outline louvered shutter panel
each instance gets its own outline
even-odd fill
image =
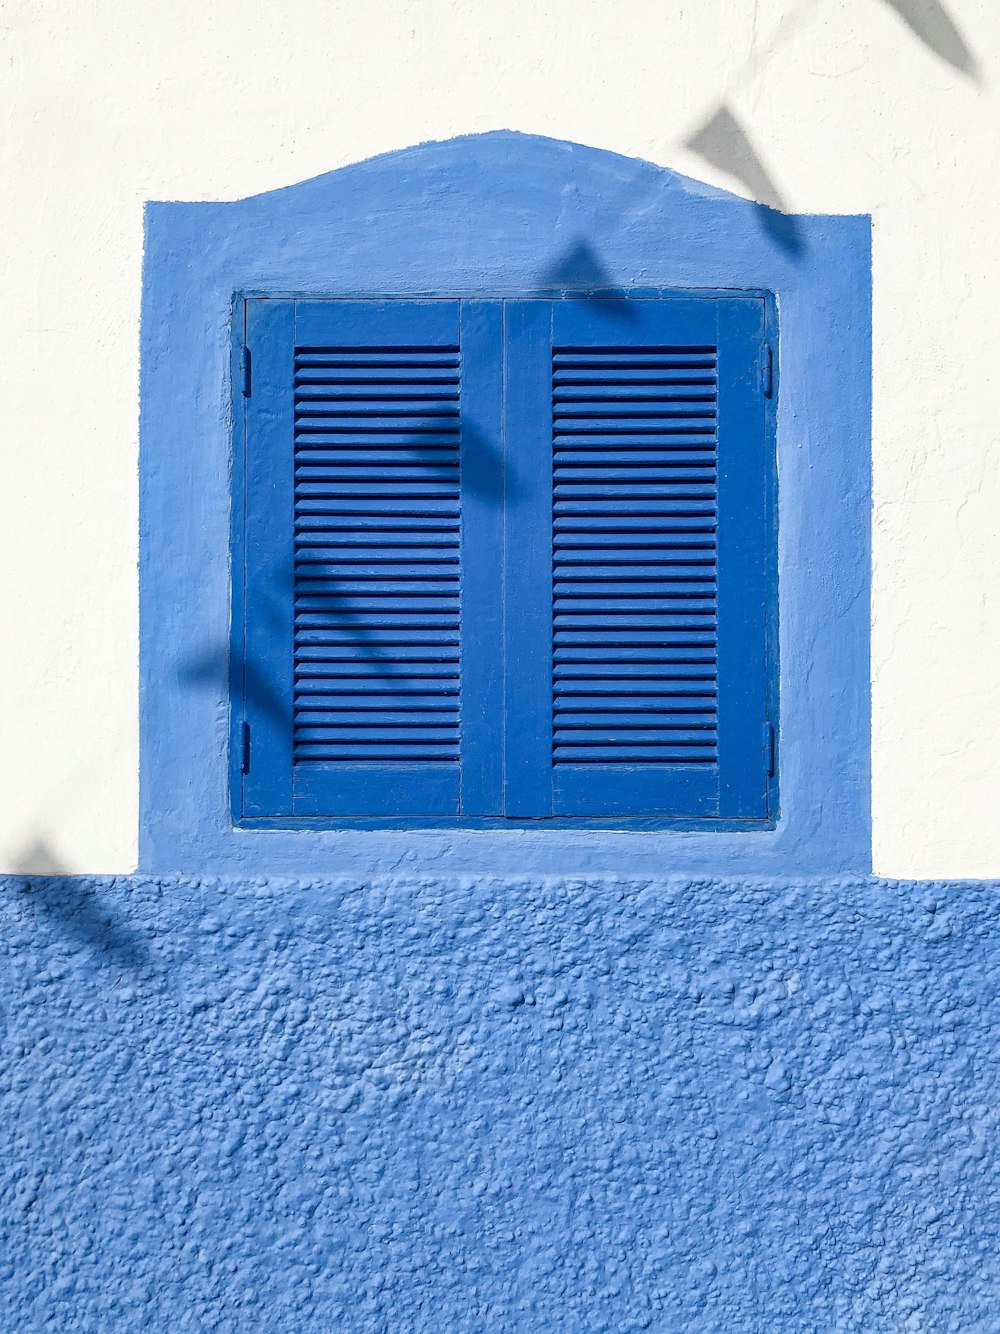
[[[256,302],[247,303],[251,390],[247,405],[245,562],[246,566],[244,710],[250,730],[249,766],[242,780],[244,815],[427,817],[457,816],[461,810],[463,672],[469,675],[483,658],[475,632],[463,665],[463,375],[462,312],[458,302]],[[475,344],[483,338],[473,313],[468,321],[473,365],[483,366]],[[482,480],[484,464],[474,454],[467,469],[471,483]],[[490,393],[473,383],[469,394],[481,413]]]
[[[508,365],[518,365],[507,394],[521,404],[508,424],[507,454],[530,493],[530,502],[508,516],[508,545],[535,553],[529,570],[523,572],[508,629],[510,659],[520,664],[520,678],[508,681],[508,712],[516,728],[517,759],[507,793],[507,812],[521,816],[759,818],[766,815],[767,467],[761,364],[764,308],[759,299],[678,299],[528,303],[508,312]]]

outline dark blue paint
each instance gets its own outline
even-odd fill
[[[498,302],[462,302],[461,341],[463,360],[462,407],[462,506],[461,587],[463,638],[461,654],[462,727],[460,808],[466,818],[486,817],[503,809],[503,749],[492,722],[503,717],[504,663],[496,644],[502,643],[504,598],[502,553],[504,511],[507,500],[518,492],[503,456],[503,400],[495,391],[502,378],[504,308]]]
[[[234,680],[233,732],[241,732],[246,724],[251,729],[249,773],[241,777],[234,791],[243,793],[241,814],[270,815],[291,809],[293,648],[290,608],[294,572],[292,435],[293,403],[287,388],[292,379],[292,352],[295,311],[292,302],[248,303],[245,335],[252,359],[252,392],[240,417],[243,452],[240,468],[245,482],[234,494],[237,500],[234,550],[255,573],[252,583],[234,579],[235,605],[232,661],[242,667],[242,690]]]
[[[234,620],[233,660],[245,662],[245,684],[233,716],[234,737],[244,721],[250,724],[255,759],[235,790],[236,816],[453,816],[459,813],[458,699],[424,694],[420,726],[413,726],[414,697],[369,715],[345,714],[349,697],[373,708],[395,682],[399,689],[423,675],[423,690],[459,688],[459,417],[384,418],[365,400],[351,400],[317,376],[366,374],[391,357],[397,378],[429,375],[419,363],[436,358],[458,385],[459,302],[296,302],[257,300],[247,302],[247,340],[254,369],[253,391],[234,434],[244,450],[246,521],[233,543],[245,566],[234,565],[234,604],[245,612]],[[447,528],[445,547],[398,548],[353,516],[360,509],[375,523],[393,521],[412,544],[434,510]],[[339,440],[358,437],[357,423],[378,428],[375,446],[358,455],[361,467],[345,466]],[[450,617],[429,616],[412,592],[441,587]],[[425,465],[428,438],[444,441],[444,465]],[[403,630],[387,625],[386,607],[403,606]],[[346,535],[321,527],[325,522],[351,526]],[[367,695],[347,696],[346,687],[370,686]],[[395,589],[396,603],[372,594]],[[476,381],[476,361],[470,358],[468,379]],[[399,351],[408,347],[435,349],[428,353]],[[234,492],[237,516],[245,497]],[[431,710],[451,705],[447,716]]]
[[[621,437],[605,436],[611,445],[599,474],[606,486],[569,483],[556,491],[602,494],[621,522],[651,505],[701,493],[711,497],[712,516],[719,528],[707,540],[718,560],[706,586],[716,597],[671,604],[659,625],[647,611],[648,632],[628,630],[620,646],[604,647],[613,634],[580,633],[580,641],[603,645],[593,650],[569,649],[604,670],[652,672],[666,677],[704,672],[718,686],[718,761],[688,761],[691,744],[701,739],[696,729],[664,734],[653,754],[667,754],[675,763],[617,763],[612,758],[618,746],[635,738],[649,746],[640,724],[657,719],[683,728],[684,715],[663,708],[639,721],[633,733],[628,722],[607,727],[607,743],[592,746],[556,747],[556,763],[547,763],[549,800],[555,815],[710,815],[722,819],[762,820],[769,812],[761,729],[774,695],[769,696],[766,617],[777,614],[773,588],[769,581],[773,517],[767,510],[774,459],[759,371],[765,344],[765,300],[760,296],[612,301],[569,300],[552,304],[552,344],[563,352],[565,364],[596,364],[600,358],[586,349],[621,348],[648,359],[653,348],[717,348],[717,368],[711,372],[718,395],[717,407],[703,406],[702,436],[688,435],[690,467],[669,469],[671,483],[664,482],[665,469],[635,468],[624,462]],[[554,584],[548,580],[544,553],[538,599],[547,622],[556,588],[556,610],[564,623],[573,601],[559,590],[570,590],[565,576],[582,568],[600,590],[601,624],[640,586],[648,592],[657,576],[689,575],[698,567],[665,565],[673,542],[685,533],[678,519],[658,519],[650,532],[647,554],[622,570],[649,580],[645,585],[612,582],[611,573],[620,568],[593,558],[571,566],[566,551],[557,552]],[[577,445],[594,437],[597,418],[557,416],[557,431],[581,430],[581,434],[557,436],[557,459],[569,440]],[[548,465],[548,401],[535,418],[535,437],[528,446]],[[642,678],[635,676],[612,701],[620,705],[636,704]],[[530,730],[547,743],[548,691]],[[664,628],[683,626],[687,648],[671,649]],[[556,478],[591,476],[593,468],[557,466]],[[656,479],[642,501],[634,499],[636,477]],[[669,409],[694,427],[694,405]],[[566,729],[569,736],[588,740],[596,728]],[[716,616],[683,615],[681,607],[704,608]],[[551,541],[545,497],[543,530],[546,545]],[[675,451],[646,452],[645,458],[677,457]],[[623,537],[609,559],[624,559]],[[715,479],[700,466],[708,458],[717,470]],[[682,551],[679,559],[697,559],[698,548]],[[533,651],[541,636],[534,630],[527,636]],[[643,754],[643,745],[631,745],[628,755]],[[588,762],[568,762],[566,756],[587,756]],[[676,735],[684,744],[671,748],[668,739]],[[542,358],[523,358],[530,369]]]
[[[142,348],[140,608],[141,612],[141,862],[144,867],[194,871],[243,867],[306,871],[334,864],[343,872],[422,866],[502,872],[659,870],[765,874],[864,871],[870,866],[869,763],[870,230],[868,218],[805,217],[795,220],[804,244],[793,254],[760,229],[756,207],[644,163],[572,145],[503,133],[420,147],[352,167],[284,191],[233,204],[150,204],[147,213]],[[341,832],[233,830],[228,798],[230,414],[243,400],[229,329],[234,294],[273,293],[334,296],[452,292],[468,296],[546,290],[570,257],[586,288],[597,272],[618,290],[684,288],[774,291],[782,320],[778,428],[782,811],[775,830],[731,833],[606,833],[555,829],[478,832],[414,830]]]
[[[504,516],[505,588],[503,647],[506,679],[503,742],[505,762],[505,813],[512,818],[549,817],[554,813],[551,775],[552,733],[551,693],[552,671],[552,449],[551,308],[547,302],[513,301],[505,306],[504,353],[505,419],[504,464],[519,481],[516,494],[506,499]]]
[[[0,1238],[0,1324],[5,1334],[156,1334],[184,1330],[251,1334],[599,1334],[769,1334],[996,1331],[1000,1297],[1000,1067],[994,1056],[1000,1017],[997,884],[489,878],[455,880],[8,879],[0,881]]]
[[[244,338],[256,385],[233,429],[247,491],[235,490],[233,661],[244,667],[234,684],[233,741],[257,733],[253,764],[239,776],[234,810],[242,817],[345,817],[637,817],[763,820],[769,813],[763,725],[775,693],[765,620],[778,612],[770,574],[776,523],[767,508],[774,463],[766,410],[764,297],[591,300],[248,302]],[[465,423],[467,399],[479,416]]]

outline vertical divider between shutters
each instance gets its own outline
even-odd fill
[[[543,818],[552,815],[552,586],[551,303],[543,301],[507,302],[504,325],[505,391],[505,544],[508,555],[505,572],[505,815],[514,818]]]
[[[251,766],[243,781],[243,815],[292,814],[293,607],[294,535],[294,408],[293,385],[295,306],[291,301],[252,300],[247,303],[247,340],[254,370],[253,393],[245,400],[247,441],[245,480],[246,504],[245,546],[246,558],[246,595],[244,669],[244,711],[251,728]]]
[[[462,713],[460,754],[461,776],[460,812],[464,816],[498,816],[502,813],[503,623],[503,345],[502,336],[503,308],[500,302],[464,301],[461,314],[462,396],[461,679]]]

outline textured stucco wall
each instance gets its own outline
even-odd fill
[[[1000,727],[1000,563],[996,559],[1000,480],[995,312],[1000,304],[1000,263],[994,238],[1000,201],[995,142],[1000,110],[1000,10],[994,0],[719,0],[672,6],[651,0],[385,0],[303,0],[293,8],[267,0],[155,0],[117,6],[104,0],[23,0],[0,13],[0,168],[5,189],[0,194],[0,419],[3,423],[5,517],[1,530],[0,701],[5,725],[0,785],[0,867],[124,872],[135,865],[137,824],[137,404],[142,208],[147,199],[238,199],[411,143],[498,128],[529,131],[639,156],[796,212],[872,214],[874,245],[873,839],[876,870],[907,875],[996,875],[1000,870],[1000,774],[994,741]]]
[[[590,1331],[996,1331],[1000,1301],[1000,1077],[992,1039],[1000,1019],[999,886],[986,884],[463,881],[293,883],[42,879],[1,881],[0,1274],[4,1334],[149,1331],[573,1332]]]

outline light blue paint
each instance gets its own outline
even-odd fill
[[[619,1334],[645,1329],[660,1334],[996,1334],[1000,1309],[1000,1062],[999,886],[960,884],[575,880],[229,881],[136,878],[0,880],[0,1326],[5,1334]]]
[[[864,873],[870,866],[869,654],[870,366],[870,220],[866,217],[783,217],[643,162],[546,139],[499,133],[423,146],[354,166],[273,194],[228,204],[149,204],[147,214],[142,337],[141,494],[141,771],[140,864],[147,870],[371,873],[395,870],[590,873],[809,874]],[[235,298],[250,294],[495,293],[564,289],[749,288],[775,292],[782,329],[778,427],[781,767],[782,815],[774,831],[622,833],[565,830],[312,832],[232,829],[227,782],[231,359],[230,323]]]

